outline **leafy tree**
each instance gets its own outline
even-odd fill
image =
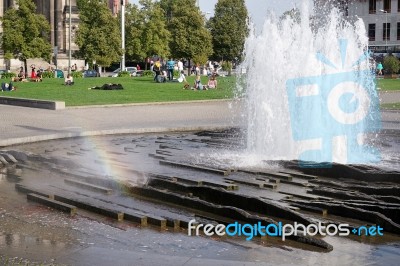
[[[301,21],[301,17],[300,10],[297,8],[291,8],[293,9],[284,12],[280,18],[282,20],[287,17],[289,17],[297,23],[300,23]]]
[[[248,14],[244,0],[218,0],[218,1],[215,7],[215,15],[209,20],[208,26],[211,30],[213,47],[214,51],[213,58],[217,60],[238,61],[238,62],[242,61],[245,40],[249,33],[248,22]]]
[[[79,15],[80,21],[79,28],[76,34],[76,38],[75,42],[79,47],[79,51],[75,54],[90,62],[94,61],[101,66],[109,66],[113,62],[119,61],[119,60],[122,55],[121,46],[121,36],[118,21],[112,14],[110,10],[107,6],[107,1],[105,0],[90,1],[84,0],[77,0],[77,6],[79,10]]]
[[[155,2],[151,0],[140,0],[141,9],[139,10],[137,6],[131,5],[127,8],[126,21],[126,25],[127,32],[126,36],[127,42],[127,55],[133,59],[143,60],[147,57],[155,55],[165,58],[170,55],[169,45],[170,33],[167,29],[166,20],[164,16],[164,12],[161,8],[158,2]]]
[[[125,19],[125,29],[126,51],[126,56],[128,60],[142,60],[147,56],[143,48],[143,43],[141,38],[144,26],[144,21],[143,14],[140,10],[137,5],[133,4],[127,4],[126,8]]]
[[[400,69],[400,62],[398,58],[392,55],[389,55],[384,58],[383,65],[385,73],[390,75],[398,73]]]
[[[7,59],[15,58],[24,62],[25,70],[27,69],[27,59],[32,58],[41,58],[45,60],[50,60],[52,51],[50,42],[49,41],[50,25],[43,15],[36,14],[36,7],[32,0],[17,0],[18,9],[12,7],[5,12],[4,17],[1,18],[3,28],[3,32],[1,35],[1,45]]]
[[[172,35],[170,43],[170,48],[172,57],[177,58],[193,59],[207,58],[212,54],[211,34],[205,26],[205,18],[199,9],[195,4],[196,0],[161,0],[160,3],[168,22],[168,28]]]

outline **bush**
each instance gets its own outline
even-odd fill
[[[385,57],[383,63],[385,74],[389,74],[389,75],[398,73],[400,69],[400,62],[395,56],[391,55]]]
[[[154,72],[150,70],[145,70],[144,72],[143,70],[142,76],[146,77],[150,77],[154,75]]]
[[[42,78],[54,78],[54,74],[55,75],[52,71],[44,71],[42,74]]]
[[[178,76],[179,78],[180,74],[179,70],[175,70],[173,71],[173,75],[174,77]]]
[[[130,72],[126,71],[122,71],[118,73],[118,77],[130,77]]]
[[[16,74],[12,72],[8,72],[6,73],[2,73],[1,75],[1,79],[10,79],[17,76],[16,75]]]
[[[71,71],[71,76],[74,78],[83,78],[83,72],[79,71],[73,71],[72,73]]]
[[[229,76],[231,74],[232,66],[232,62],[228,61],[224,61],[221,66],[223,71],[227,71]]]

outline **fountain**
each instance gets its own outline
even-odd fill
[[[364,163],[375,162],[380,158],[377,151],[365,146],[363,133],[376,133],[380,127],[379,99],[376,92],[367,52],[368,43],[363,22],[359,19],[352,24],[344,19],[338,10],[334,8],[316,16],[310,16],[309,1],[302,1],[301,12],[278,19],[271,14],[266,20],[260,34],[256,35],[253,31],[246,43],[246,58],[241,68],[247,68],[245,79],[245,90],[240,92],[246,94],[247,118],[247,154],[252,154],[260,160],[298,160],[320,162],[355,163]]]
[[[0,153],[5,166],[0,168],[0,192],[7,201],[0,223],[5,232],[0,231],[0,251],[25,253],[29,246],[41,251],[42,258],[55,258],[48,251],[64,253],[57,262],[73,264],[91,254],[92,262],[113,255],[119,259],[129,252],[148,252],[149,261],[157,254],[215,259],[247,260],[256,263],[267,261],[272,264],[361,264],[374,263],[393,264],[397,258],[386,254],[398,252],[400,228],[400,193],[398,165],[398,132],[381,132],[376,143],[369,141],[380,125],[379,112],[375,112],[377,97],[366,54],[367,42],[361,20],[352,26],[341,18],[337,9],[330,12],[323,27],[318,27],[317,18],[309,19],[309,7],[304,0],[300,17],[278,19],[272,15],[268,17],[260,34],[251,34],[246,45],[246,58],[243,64],[247,74],[238,79],[246,100],[245,128],[233,128],[221,131],[88,137],[12,146]],[[321,234],[293,235],[284,240],[274,237],[254,237],[250,242],[242,237],[188,237],[192,220],[207,224],[228,224],[234,222],[246,224],[261,224],[277,228],[279,224],[330,225],[348,224],[350,235]],[[382,151],[383,161],[389,162],[391,172],[379,168],[377,173],[364,165],[356,167],[337,163],[364,163],[377,159],[375,151],[367,148],[364,144],[377,144],[385,147]],[[329,163],[330,169],[298,168],[299,160]],[[384,230],[383,234],[375,237],[357,234],[367,226]],[[221,264],[214,261],[202,261],[196,264]],[[188,260],[181,262],[170,262],[171,265],[184,265]],[[27,238],[19,231],[29,228]],[[42,204],[67,213],[44,208]],[[36,202],[26,204],[25,197]]]

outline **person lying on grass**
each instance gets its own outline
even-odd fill
[[[103,84],[100,88],[99,86],[88,88],[89,90],[93,89],[94,90],[122,90],[123,88],[124,87],[120,84],[117,84],[109,83],[107,84]]]

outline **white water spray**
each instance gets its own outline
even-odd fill
[[[286,17],[282,20],[269,14],[259,35],[252,33],[246,43],[245,51],[246,57],[241,67],[246,69],[245,88],[247,115],[247,156],[251,153],[251,158],[260,160],[292,160],[299,159],[299,155],[306,150],[321,149],[321,140],[317,137],[307,140],[297,141],[293,139],[292,132],[293,121],[291,121],[287,89],[287,80],[308,77],[317,77],[346,72],[368,70],[369,62],[363,56],[367,50],[368,40],[363,22],[359,19],[353,23],[347,22],[336,9],[332,9],[324,18],[322,23],[318,17],[310,16],[309,1],[303,1],[299,18]],[[347,163],[347,146],[343,143],[344,139],[333,139],[332,154],[332,161],[343,163]],[[327,106],[320,103],[307,107],[311,114],[317,114],[328,111]],[[310,130],[323,131],[329,132],[330,126],[328,122],[324,125],[313,125],[314,119],[310,118]],[[369,106],[361,106],[361,115],[365,116]],[[358,101],[358,105],[369,104],[368,99]],[[346,40],[346,45],[339,46],[339,40]],[[315,161],[326,161],[316,156]],[[358,142],[362,141],[363,137],[357,137]],[[312,88],[307,93],[314,93]],[[355,100],[351,98],[350,103]]]

